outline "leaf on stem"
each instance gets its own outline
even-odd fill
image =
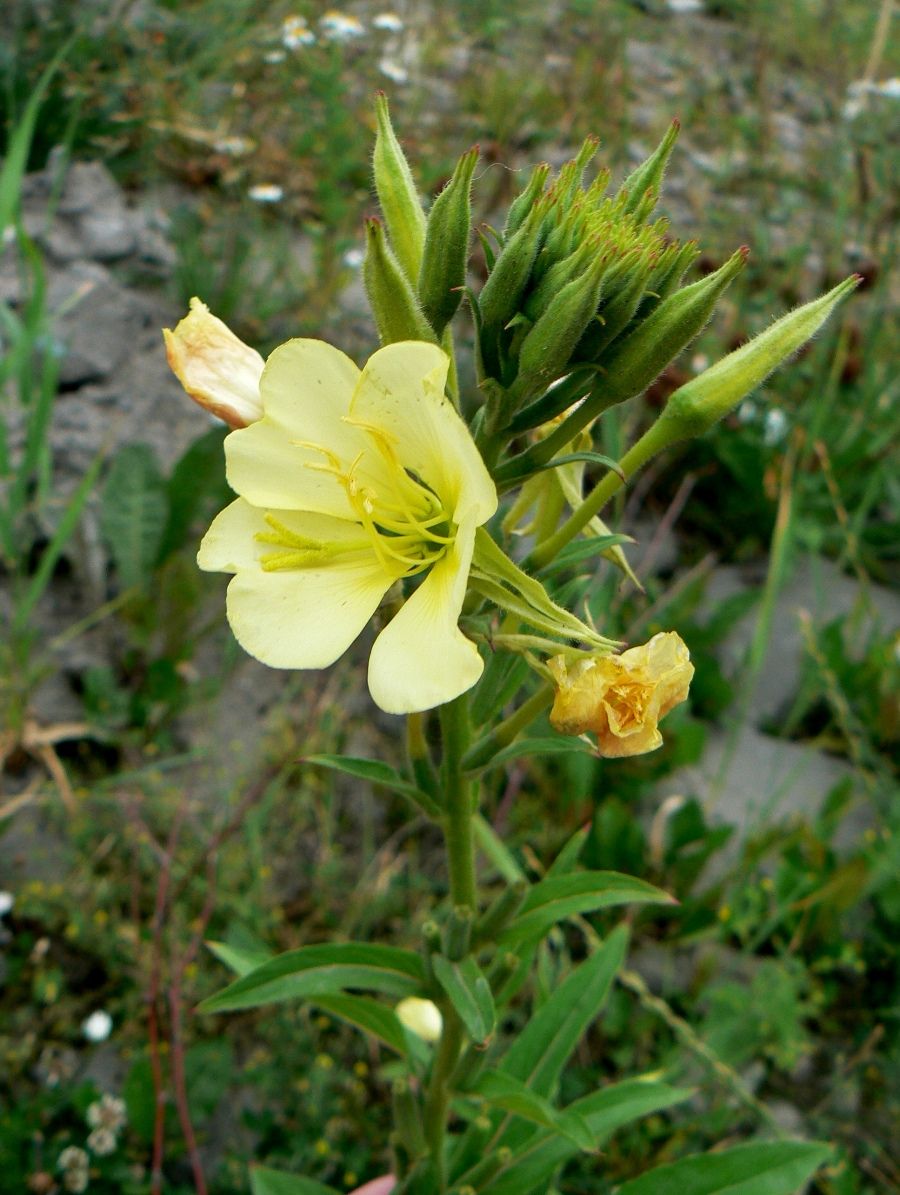
[[[493,1034],[496,1023],[496,1013],[489,983],[475,960],[471,955],[458,962],[453,962],[442,955],[434,955],[431,960],[435,976],[465,1026],[470,1037],[478,1044],[485,1044]]]
[[[627,903],[651,903],[668,904],[677,903],[667,893],[641,880],[611,871],[590,871],[562,876],[553,876],[543,880],[532,888],[519,916],[500,936],[498,945],[512,947],[538,940],[558,922],[569,917]]]

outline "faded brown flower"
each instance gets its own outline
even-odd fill
[[[600,754],[606,757],[625,757],[651,752],[663,743],[657,724],[673,707],[686,699],[694,669],[686,646],[676,632],[662,632],[648,642],[619,654],[580,660],[569,666],[562,655],[550,660],[549,666],[558,686],[550,717],[553,727],[564,734],[596,733]]]

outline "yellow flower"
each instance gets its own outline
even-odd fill
[[[649,642],[615,655],[580,660],[568,667],[563,655],[550,660],[549,667],[557,683],[557,691],[550,716],[551,725],[564,734],[580,734],[590,730],[597,735],[600,754],[607,757],[622,757],[642,754],[657,749],[663,742],[657,724],[673,707],[686,699],[694,669],[686,646],[675,631],[656,634]]]
[[[391,714],[419,711],[447,702],[474,685],[484,668],[477,649],[457,628],[467,584],[476,530],[497,509],[496,491],[467,429],[444,394],[449,359],[437,346],[423,342],[398,342],[375,352],[361,373],[349,358],[325,342],[297,338],[274,350],[260,379],[264,418],[225,438],[228,481],[240,497],[216,518],[201,544],[198,561],[202,569],[236,573],[228,588],[227,615],[235,636],[248,652],[272,667],[305,669],[327,667],[349,648],[393,585],[404,581],[407,599],[376,640],[369,660],[368,683],[376,704]]]
[[[196,297],[191,299],[189,313],[173,330],[163,330],[169,364],[190,397],[233,428],[242,428],[261,418],[260,379],[264,364],[260,354],[240,340],[221,320],[211,314],[207,306]]]

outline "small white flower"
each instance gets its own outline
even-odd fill
[[[8,913],[14,907],[14,897],[11,892],[4,891],[0,891],[0,917],[2,917]]]
[[[265,183],[263,184],[256,184],[250,187],[247,193],[249,198],[255,202],[265,204],[272,204],[280,202],[284,196],[284,190],[280,185],[272,183]]]
[[[96,1156],[106,1156],[114,1152],[117,1146],[117,1136],[108,1128],[96,1128],[89,1136],[87,1140],[87,1146]]]
[[[399,85],[407,83],[409,79],[409,73],[404,67],[390,59],[384,58],[379,61],[379,68],[381,72],[395,83]]]
[[[69,1146],[60,1153],[57,1164],[58,1168],[63,1172],[63,1185],[67,1191],[72,1192],[78,1195],[87,1188],[89,1175],[89,1157],[85,1151],[75,1146]]]
[[[82,1023],[82,1032],[87,1040],[94,1043],[105,1041],[109,1037],[114,1023],[109,1013],[104,1010],[95,1010]]]
[[[342,13],[336,10],[329,10],[320,21],[320,28],[324,37],[328,40],[341,42],[355,39],[364,36],[365,29],[362,23],[354,16]]]
[[[709,357],[704,353],[697,353],[692,357],[691,364],[692,371],[698,374],[704,371],[709,366]]]
[[[281,40],[284,47],[288,50],[294,51],[302,47],[315,43],[315,35],[309,28],[304,17],[299,16],[291,16],[282,21]]]
[[[362,266],[365,256],[364,250],[358,247],[354,247],[349,249],[344,253],[342,258],[344,265],[351,269],[358,269]]]
[[[88,1107],[86,1115],[88,1124],[95,1129],[104,1129],[116,1135],[126,1124],[126,1109],[124,1101],[105,1092],[99,1101],[93,1103]]]
[[[671,11],[679,14],[697,12],[703,10],[703,4],[702,0],[668,0],[668,5]]]
[[[427,1042],[436,1042],[441,1036],[443,1024],[441,1012],[432,1001],[417,997],[407,997],[398,1003],[395,1009],[396,1015],[403,1025]]]
[[[779,408],[770,408],[766,411],[763,421],[763,438],[765,445],[770,447],[779,443],[787,433],[788,421],[784,413]]]
[[[240,136],[227,136],[215,141],[213,147],[217,152],[236,157],[244,156],[254,150],[254,142],[248,138]]]
[[[282,50],[273,50],[265,53],[262,59],[268,64],[277,64],[285,61],[287,54]]]
[[[372,23],[374,28],[388,32],[400,32],[403,28],[403,21],[394,12],[386,12],[378,14],[374,17]]]
[[[743,401],[738,409],[737,414],[738,421],[743,425],[747,425],[754,422],[758,416],[758,411],[756,405],[752,400],[748,399]]]

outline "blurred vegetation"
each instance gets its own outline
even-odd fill
[[[676,113],[685,128],[667,199],[678,235],[702,238],[704,271],[747,242],[753,256],[713,324],[642,402],[609,413],[603,450],[611,454],[695,368],[854,269],[866,285],[834,326],[721,428],[662,463],[617,510],[654,527],[677,521],[677,562],[643,578],[647,594],[623,593],[612,570],[598,574],[590,608],[611,634],[678,627],[698,665],[690,712],[673,715],[663,750],[614,765],[585,755],[549,756],[497,779],[486,809],[527,871],[536,876],[578,825],[589,824],[584,862],[644,876],[678,896],[678,907],[635,915],[636,961],[567,1081],[571,1099],[617,1072],[658,1069],[698,1090],[687,1111],[654,1115],[615,1139],[591,1174],[571,1168],[559,1191],[605,1193],[639,1170],[731,1136],[747,1137],[786,1108],[810,1134],[836,1142],[835,1159],[812,1188],[820,1195],[900,1191],[897,987],[900,983],[900,816],[896,799],[900,672],[897,629],[843,619],[801,625],[804,666],[790,709],[766,732],[817,747],[851,765],[818,814],[737,836],[688,793],[658,809],[655,784],[702,757],[711,733],[737,727],[753,684],[763,684],[773,605],[797,561],[823,555],[857,581],[863,608],[873,585],[898,585],[897,380],[891,357],[896,194],[890,189],[898,103],[851,85],[898,75],[897,44],[877,48],[878,7],[864,0],[707,0],[703,16],[677,16],[663,0],[408,4],[400,31],[374,27],[375,6],[353,6],[365,34],[338,42],[321,36],[318,5],[235,0],[169,0],[101,5],[12,0],[0,57],[0,212],[28,281],[28,304],[3,307],[0,373],[9,421],[27,425],[24,455],[1,441],[3,630],[0,634],[0,854],[33,853],[32,874],[0,924],[0,1172],[12,1190],[53,1191],[59,1153],[86,1140],[86,1110],[103,1089],[125,1097],[130,1123],[115,1154],[92,1159],[92,1192],[147,1192],[154,1137],[160,1139],[168,1193],[198,1190],[183,1144],[191,1124],[205,1146],[208,1189],[226,1195],[247,1189],[241,1159],[254,1156],[350,1189],[383,1160],[389,1072],[345,1025],[305,1009],[219,1019],[189,1014],[222,977],[203,940],[285,947],[352,933],[407,941],[442,893],[437,843],[413,832],[389,798],[312,773],[301,756],[373,743],[384,758],[400,752],[393,728],[374,719],[350,671],[238,690],[240,747],[210,739],[219,701],[239,676],[239,655],[224,627],[216,583],[193,567],[195,537],[224,499],[218,431],[197,442],[168,475],[144,444],[94,464],[48,533],[37,516],[55,501],[47,435],[57,384],[42,257],[15,217],[24,172],[42,169],[57,145],[70,160],[100,157],[129,192],[152,195],[166,208],[178,261],[163,286],[176,311],[195,293],[262,351],[290,334],[342,335],[362,216],[370,210],[371,92],[383,86],[426,195],[444,182],[461,147],[478,140],[484,157],[474,191],[480,219],[491,222],[531,160],[563,158],[592,131],[618,178]],[[102,621],[113,645],[109,663],[71,668],[84,707],[82,729],[57,739],[32,723],[31,696],[60,663],[34,616],[54,584],[63,584],[79,516],[96,499],[113,569],[105,604],[73,618],[65,644]],[[759,591],[709,603],[708,578],[715,562],[763,562]],[[730,630],[748,616],[756,629],[747,657],[730,669],[717,654]],[[582,949],[577,933],[559,935],[542,961],[540,984],[550,992],[561,961]],[[112,1045],[89,1045],[80,1026],[99,1007],[113,1016]],[[290,49],[281,22],[303,15],[316,40]],[[847,843],[847,816],[863,807],[867,829]],[[254,201],[257,186],[280,188],[278,202]]]

